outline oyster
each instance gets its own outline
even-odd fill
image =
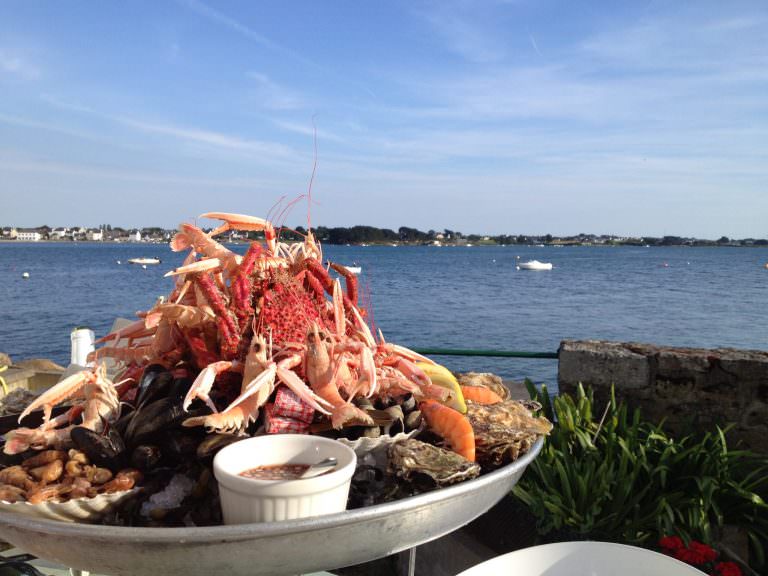
[[[440,487],[477,477],[480,473],[480,466],[451,451],[414,439],[410,439],[394,443],[389,449],[389,466],[388,473],[410,482],[424,484],[434,487]]]
[[[457,379],[460,385],[465,386],[477,386],[489,388],[503,399],[506,400],[510,398],[510,390],[503,383],[502,378],[497,375],[490,373],[485,373],[467,372],[469,373],[457,374]]]
[[[0,415],[20,414],[31,402],[37,398],[37,394],[22,388],[16,388],[5,395],[0,401]]]
[[[553,426],[545,417],[534,417],[529,408],[530,404],[510,399],[500,403],[489,405],[484,405],[468,402],[467,414],[475,434],[476,459],[485,472],[513,461],[529,450],[539,435],[548,435]]]

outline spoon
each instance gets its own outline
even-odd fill
[[[314,477],[324,473],[335,467],[338,463],[336,457],[328,457],[310,466],[298,479],[304,479]]]

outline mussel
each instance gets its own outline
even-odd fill
[[[70,436],[72,441],[78,449],[85,453],[93,464],[115,470],[125,467],[126,463],[126,447],[119,433],[113,428],[109,428],[103,433],[99,433],[82,426],[78,426],[71,429]]]

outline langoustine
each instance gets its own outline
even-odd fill
[[[370,424],[370,417],[353,403],[359,396],[390,398],[411,394],[420,398],[441,397],[442,390],[431,387],[428,378],[421,378],[413,360],[421,357],[404,348],[376,340],[364,320],[368,313],[358,303],[357,277],[332,264],[342,278],[332,278],[322,261],[322,250],[310,231],[299,244],[282,243],[273,225],[268,220],[244,215],[213,212],[202,215],[224,221],[209,233],[192,224],[183,223],[171,241],[173,251],[190,250],[183,264],[168,274],[177,278],[173,291],[131,325],[101,339],[103,345],[91,356],[95,363],[108,358],[122,367],[121,376],[137,384],[147,366],[160,365],[170,370],[182,367],[196,377],[184,401],[185,411],[196,397],[206,404],[211,414],[189,417],[186,426],[204,425],[208,430],[244,433],[278,386],[287,386],[304,402],[339,428],[347,424]],[[19,429],[10,433],[4,450],[10,454],[32,447],[67,446],[71,418],[49,421],[51,406],[65,399],[85,399],[83,425],[98,432],[104,423],[115,419],[116,394],[106,409],[89,414],[97,406],[106,405],[101,395],[115,388],[95,368],[71,377],[34,402],[27,411],[42,407],[47,411],[44,423],[38,430]],[[264,233],[264,243],[251,242],[244,256],[236,254],[213,237],[230,230]],[[239,380],[239,389],[225,383]]]
[[[301,242],[286,245],[268,220],[236,214],[208,213],[202,216],[221,219],[224,223],[209,233],[191,224],[182,224],[170,244],[174,251],[189,250],[182,265],[165,275],[175,278],[173,290],[129,326],[105,336],[91,358],[94,366],[61,382],[30,405],[24,414],[41,407],[45,412],[43,425],[36,429],[20,428],[8,434],[4,450],[9,455],[29,449],[71,448],[74,436],[84,443],[110,445],[105,461],[116,471],[128,464],[149,473],[169,453],[190,473],[199,469],[181,461],[196,452],[198,461],[210,460],[211,448],[232,441],[222,436],[254,433],[256,423],[264,424],[266,433],[286,431],[308,432],[317,424],[335,428],[373,425],[372,411],[363,406],[396,404],[407,398],[421,406],[426,423],[456,453],[470,461],[475,459],[475,435],[468,417],[440,404],[448,398],[446,389],[434,384],[418,364],[435,362],[404,347],[385,341],[380,331],[375,336],[365,320],[369,316],[358,300],[357,278],[336,264],[323,265],[321,246],[309,231]],[[288,427],[269,426],[283,416],[273,409],[279,389],[289,389],[311,417],[289,422]],[[251,241],[244,255],[236,254],[213,237],[230,230],[264,233],[265,242]],[[52,406],[65,400],[77,404],[67,414],[51,419]],[[119,386],[106,379],[104,359],[116,362]],[[130,405],[133,411],[120,419],[119,403]],[[15,497],[18,486],[6,487],[8,497]],[[168,448],[167,443],[175,439],[181,444]],[[273,418],[261,417],[269,408]],[[153,369],[165,377],[153,377]],[[65,465],[77,470],[77,463]],[[329,269],[340,275],[332,278]],[[119,438],[113,447],[110,438]]]

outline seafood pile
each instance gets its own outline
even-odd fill
[[[364,458],[355,480],[363,497],[351,505],[364,505],[468,479],[514,460],[552,427],[545,419],[534,417],[536,406],[503,398],[503,389],[475,380],[462,387],[453,374],[430,359],[386,340],[368,326],[366,309],[359,304],[357,277],[341,264],[323,263],[321,247],[309,231],[300,243],[285,244],[269,220],[239,214],[209,213],[200,216],[223,222],[209,232],[183,222],[170,244],[173,251],[189,251],[182,265],[166,274],[174,279],[173,290],[130,325],[104,336],[89,360],[91,368],[68,377],[31,401],[18,420],[42,409],[42,424],[36,428],[19,427],[5,434],[3,470],[23,470],[31,454],[83,454],[89,465],[141,480],[142,494],[108,522],[145,525],[212,524],[220,522],[216,486],[209,467],[217,449],[251,435],[289,432],[322,434],[345,439],[387,437],[403,440],[382,442],[386,465]],[[231,230],[259,233],[265,240],[251,242],[243,256],[229,250],[215,238]],[[53,418],[54,407],[67,403],[72,407]],[[382,484],[410,486],[405,492],[386,489]],[[55,457],[65,468],[73,460]],[[0,476],[0,490],[11,485]],[[64,484],[58,477],[46,484]],[[49,489],[50,498],[62,497]],[[114,377],[107,377],[107,362]]]
[[[123,469],[114,474],[111,470],[91,464],[86,454],[75,449],[66,450],[46,450],[23,460],[21,464],[7,467],[0,471],[0,499],[9,502],[25,501],[35,504],[52,500],[63,501],[131,490],[143,475],[136,469]]]

